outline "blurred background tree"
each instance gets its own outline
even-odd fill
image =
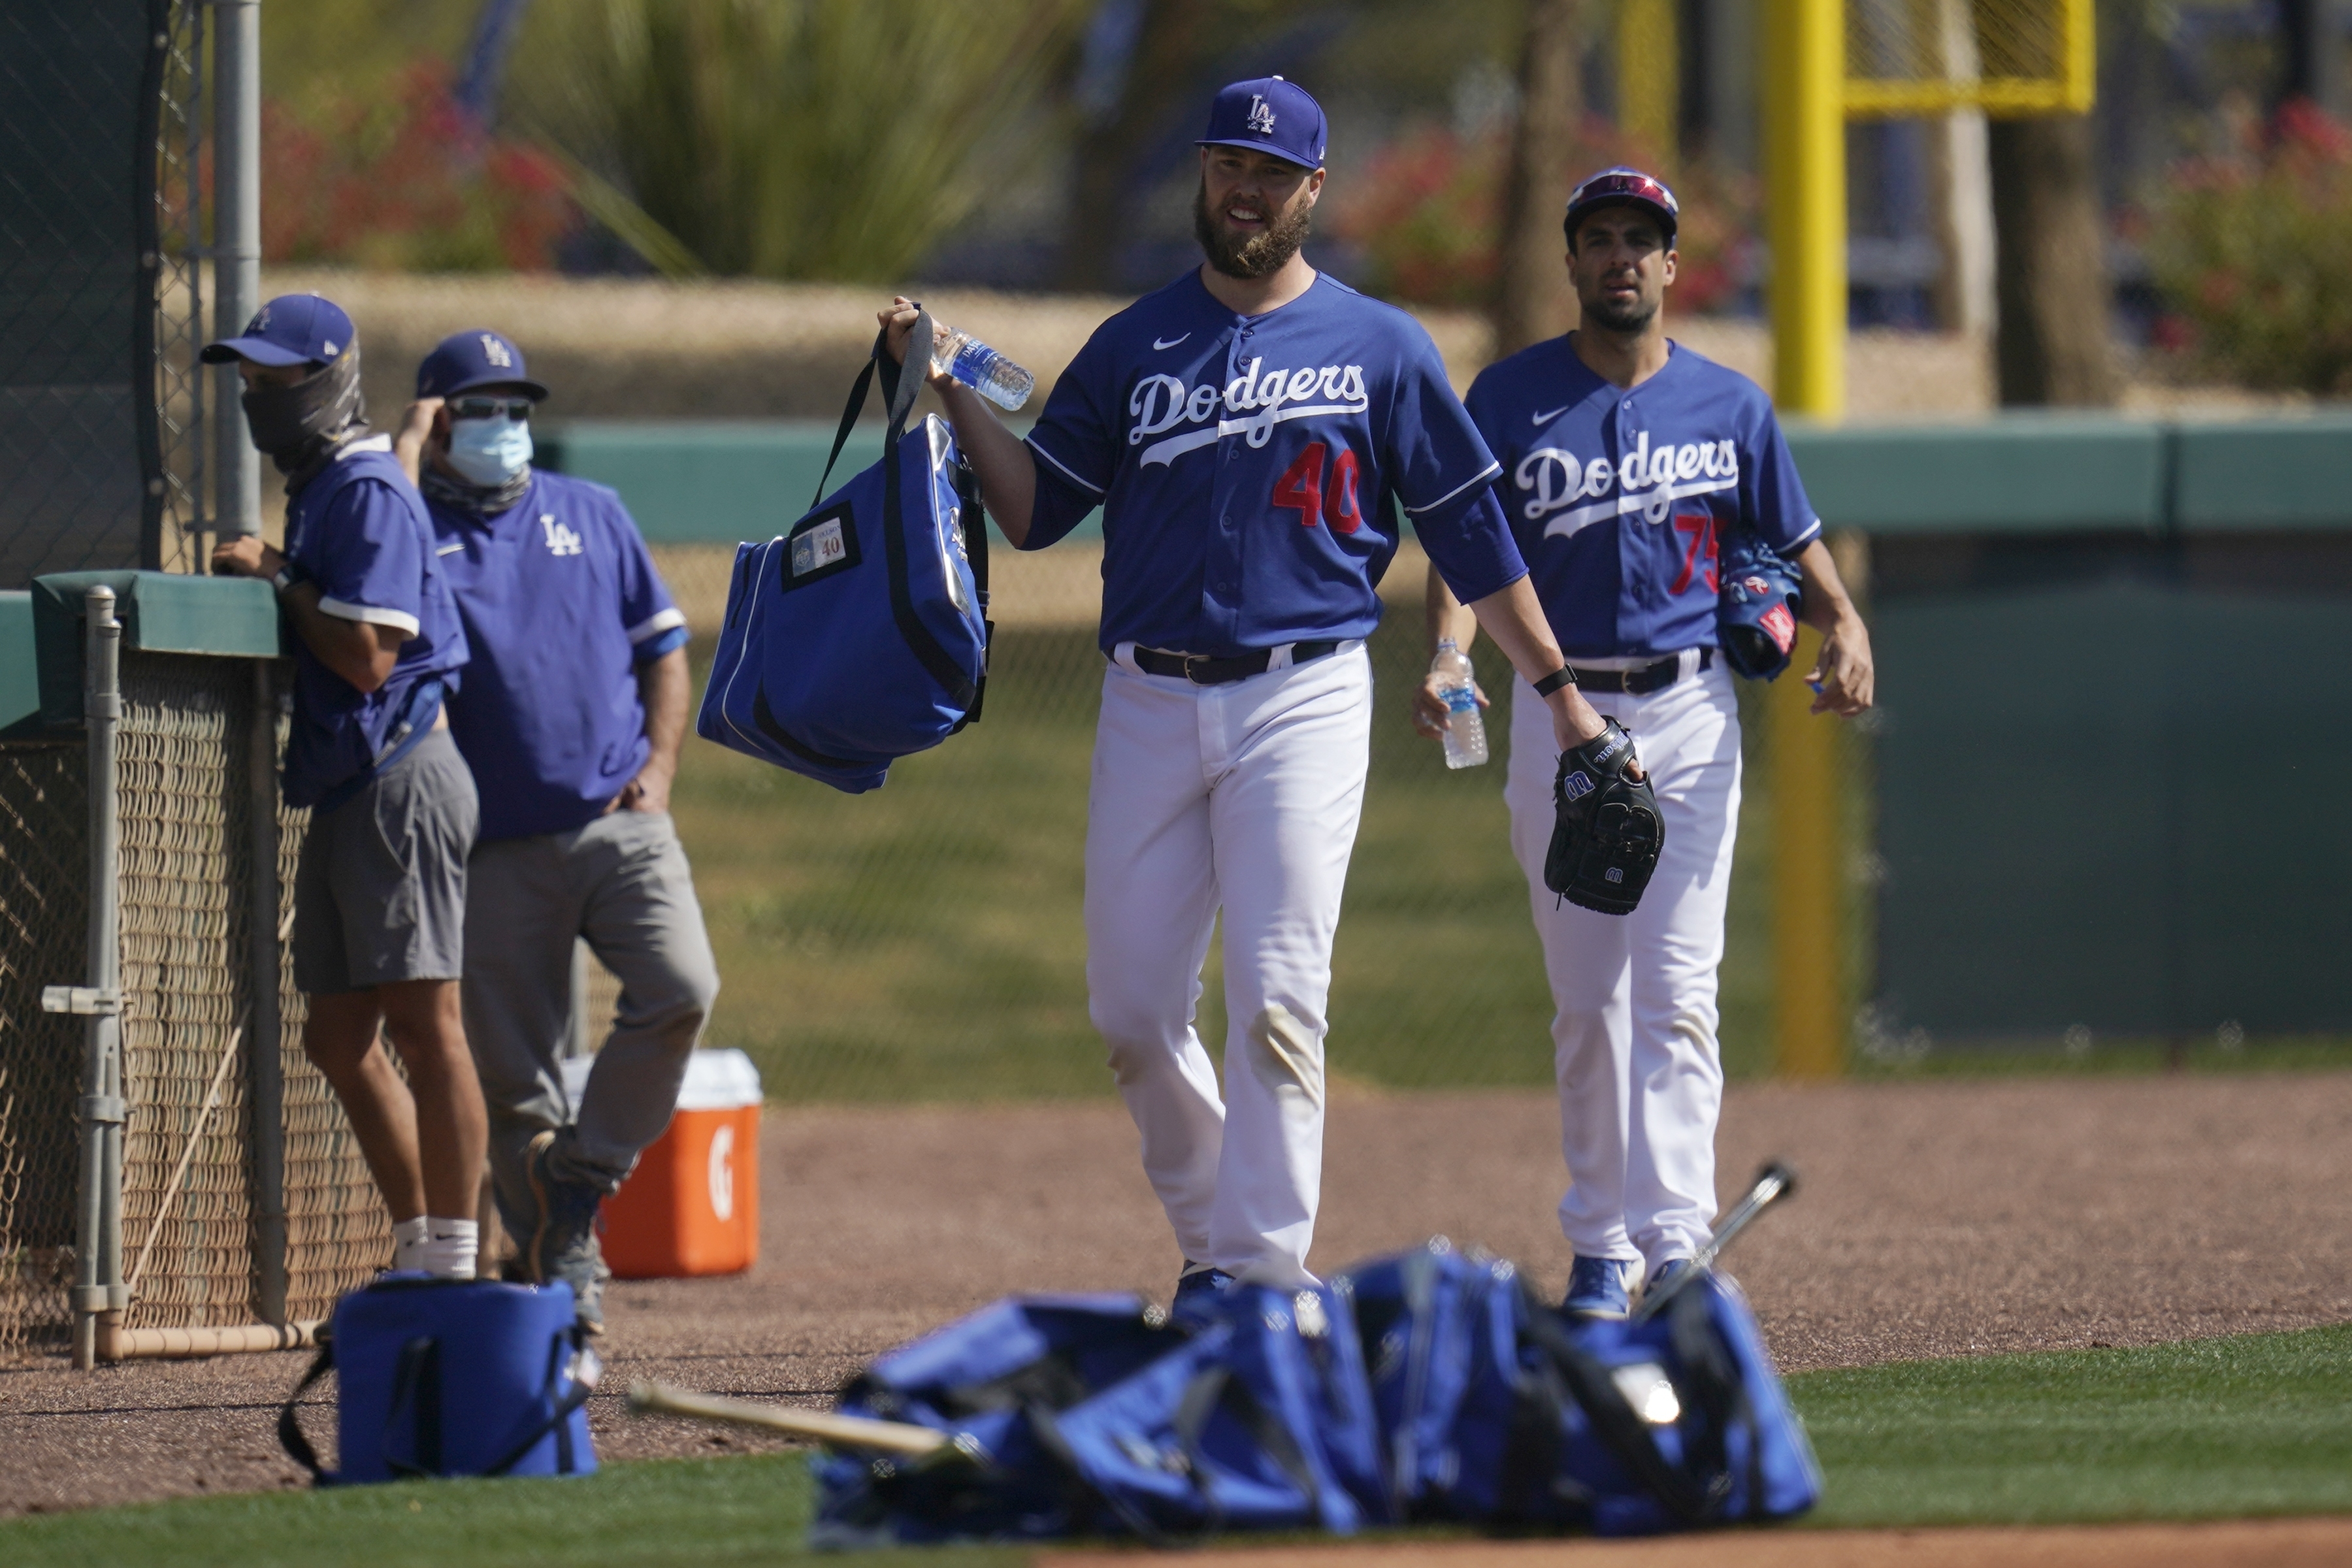
[[[1403,303],[1491,310],[1507,346],[1565,325],[1555,215],[1575,177],[1621,159],[1656,166],[1685,199],[1678,311],[1756,314],[1767,262],[1756,239],[1755,8],[1751,0],[312,0],[264,7],[269,258],[420,270],[561,268],[1137,293],[1192,264],[1192,142],[1206,97],[1225,79],[1280,72],[1311,88],[1330,111],[1332,184],[1313,247],[1318,266]],[[2107,319],[2130,368],[2332,388],[2335,174],[2311,127],[2341,119],[2352,50],[2347,0],[2100,0],[2098,109],[2078,124],[1858,123],[1848,128],[1851,306],[1855,324],[1990,331],[1994,207],[2005,215],[2004,384],[2012,401],[2098,402],[2113,393]]]
[[[1043,105],[1088,8],[1077,0],[540,0],[525,27],[520,54],[530,64],[508,93],[509,113],[567,159],[581,203],[667,271],[793,279],[898,280],[1034,153],[1058,119]]]

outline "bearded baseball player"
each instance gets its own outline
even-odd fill
[[[1324,183],[1325,115],[1310,94],[1278,77],[1235,83],[1215,95],[1201,147],[1195,226],[1207,261],[1103,323],[1062,376],[1027,441],[1013,437],[970,389],[934,374],[993,517],[1016,548],[1043,549],[1104,509],[1103,688],[1085,857],[1090,1012],[1140,1136],[1142,1161],[1182,1249],[1178,1299],[1223,1289],[1243,1269],[1271,1283],[1303,1283],[1319,1195],[1330,952],[1365,783],[1372,703],[1365,639],[1381,616],[1376,586],[1398,546],[1389,500],[1400,502],[1439,572],[1538,691],[1547,742],[1556,752],[1601,736],[1604,726],[1570,684],[1493,491],[1496,464],[1449,387],[1440,355],[1412,320],[1318,273],[1299,252]],[[1202,963],[1222,909],[1227,997],[1224,1094],[1193,1022]],[[903,301],[882,316],[900,353],[916,312]]]
[[[1675,276],[1676,198],[1654,176],[1621,167],[1594,175],[1572,192],[1566,212],[1567,265],[1580,304],[1581,328],[1491,365],[1472,386],[1467,406],[1504,469],[1496,486],[1549,624],[1593,706],[1637,739],[1664,823],[1664,851],[1639,907],[1620,917],[1555,898],[1542,874],[1555,820],[1553,727],[1524,685],[1514,691],[1507,798],[1557,1010],[1552,1029],[1569,1189],[1558,1212],[1574,1257],[1564,1310],[1581,1316],[1624,1316],[1634,1287],[1662,1282],[1705,1244],[1715,1214],[1714,1142],[1721,1095],[1717,994],[1740,787],[1740,736],[1734,687],[1717,647],[1718,552],[1759,543],[1798,566],[1805,620],[1823,631],[1811,710],[1852,717],[1871,706],[1874,680],[1869,637],[1841,582],[1765,394],[1752,382],[1665,338],[1662,302]],[[1451,634],[1465,649],[1477,626],[1435,574],[1428,589],[1432,642]],[[1436,737],[1446,711],[1433,679],[1414,694],[1416,727]]]

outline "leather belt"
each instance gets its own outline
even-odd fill
[[[1575,685],[1585,693],[1619,693],[1630,695],[1647,695],[1673,684],[1680,676],[1680,655],[1676,655],[1629,669],[1591,669],[1571,666]],[[1714,648],[1701,648],[1697,668],[1702,671],[1711,668]]]
[[[1275,649],[1262,649],[1227,658],[1181,655],[1139,647],[1132,651],[1136,667],[1151,675],[1185,679],[1200,686],[1234,683],[1268,670]],[[1343,645],[1338,640],[1302,641],[1290,645],[1293,667],[1334,653]]]

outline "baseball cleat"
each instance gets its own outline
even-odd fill
[[[1214,1296],[1232,1288],[1235,1281],[1233,1275],[1211,1265],[1193,1263],[1188,1260],[1180,1275],[1171,1306],[1171,1316],[1181,1320],[1192,1309],[1207,1305]]]
[[[593,1334],[604,1332],[601,1300],[604,1281],[611,1276],[602,1258],[595,1226],[604,1193],[593,1184],[561,1178],[549,1166],[557,1134],[543,1131],[531,1140],[522,1161],[533,1211],[526,1232],[518,1237],[519,1261],[530,1282],[544,1284],[559,1279],[572,1288],[579,1322]]]
[[[1645,1297],[1664,1288],[1674,1278],[1693,1266],[1693,1259],[1685,1257],[1667,1259],[1655,1267],[1644,1280],[1641,1294]]]
[[[1568,1288],[1559,1310],[1568,1316],[1594,1319],[1622,1320],[1632,1308],[1626,1276],[1634,1265],[1626,1260],[1580,1256],[1574,1257]]]

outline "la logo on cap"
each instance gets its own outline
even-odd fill
[[[1245,127],[1253,132],[1263,135],[1272,135],[1276,118],[1262,94],[1254,94],[1251,110],[1245,121]]]
[[[509,370],[514,365],[511,354],[504,343],[492,334],[483,333],[480,338],[486,359],[492,367]]]

